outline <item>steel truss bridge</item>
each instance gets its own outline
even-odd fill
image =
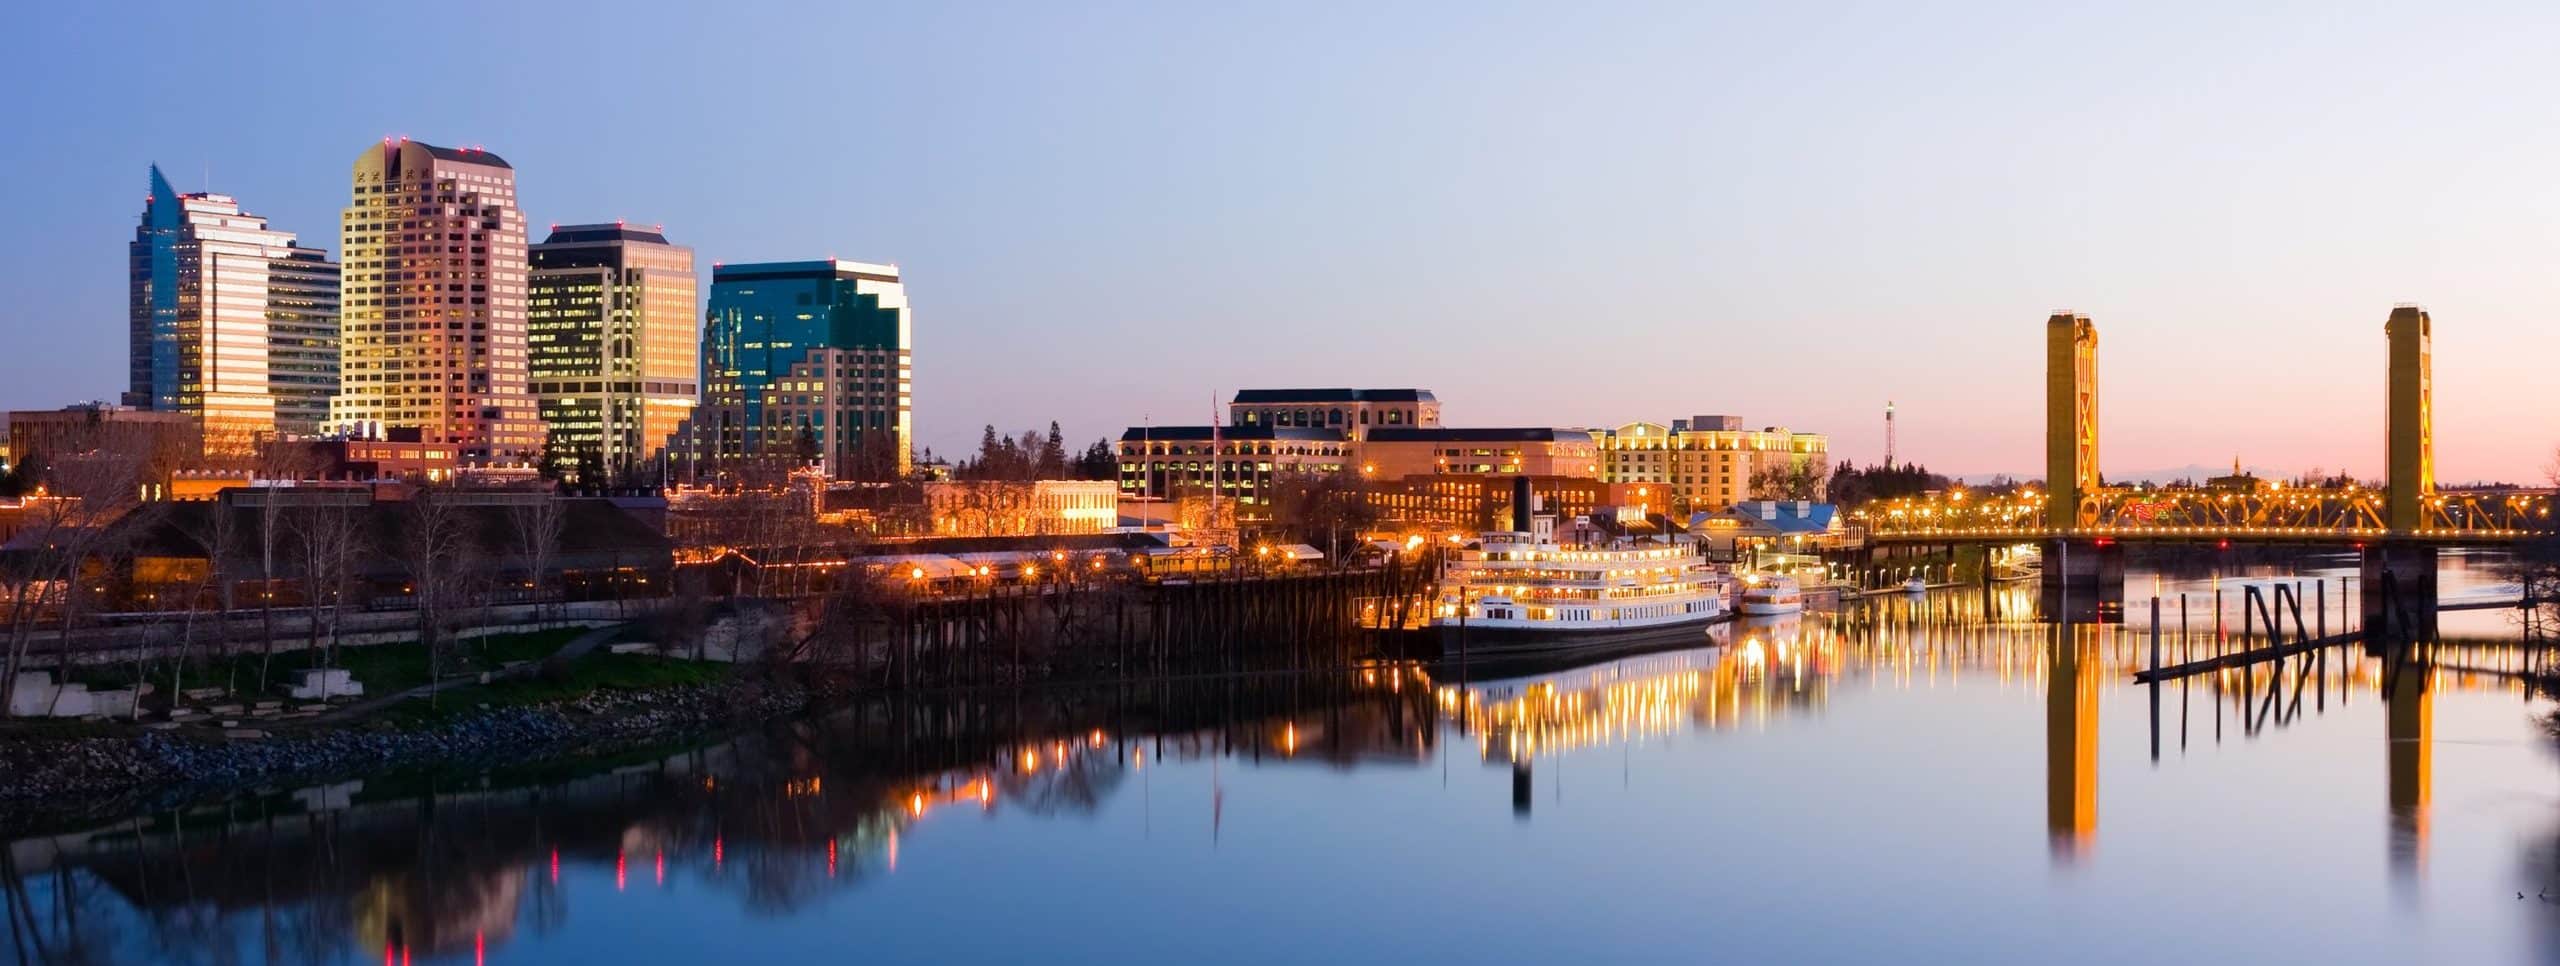
[[[2553,490],[2445,491],[2420,499],[2420,526],[2403,530],[2387,526],[2385,493],[2371,488],[2320,489],[2302,488],[2261,489],[2128,487],[2099,489],[2083,500],[2087,521],[2067,528],[2049,525],[2046,494],[2031,490],[2009,495],[1951,493],[1934,498],[1881,501],[1851,512],[1872,543],[2020,543],[2065,538],[2119,539],[2153,542],[2369,542],[2389,539],[2450,545],[2501,545],[2560,535],[2551,517]]]
[[[1998,495],[1955,491],[1925,499],[1881,501],[1850,512],[1871,544],[1936,544],[2045,541],[2114,543],[2211,541],[2371,543],[2412,548],[2507,544],[2560,535],[2550,507],[2560,495],[2548,490],[2439,490],[2435,482],[2432,443],[2432,320],[2421,307],[2395,306],[2383,328],[2387,339],[2386,472],[2382,487],[2289,487],[2235,474],[2198,488],[2110,487],[2098,476],[2098,330],[2086,316],[2057,312],[2046,321],[2046,478],[2044,486]]]

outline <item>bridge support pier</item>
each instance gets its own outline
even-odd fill
[[[2109,622],[2121,619],[2125,566],[2124,546],[2110,539],[2065,538],[2051,541],[2045,546],[2039,598],[2046,613],[2062,619],[2078,622]]]
[[[2438,549],[2431,545],[2388,540],[2366,545],[2361,552],[2361,577],[2357,591],[2364,628],[2378,631],[2384,627],[2386,600],[2384,586],[2386,573],[2396,587],[2398,601],[2421,635],[2432,637],[2436,631],[2438,610]]]

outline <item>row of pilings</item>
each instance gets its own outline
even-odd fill
[[[1427,554],[1414,561],[1392,556],[1383,566],[1340,570],[1298,568],[1261,572],[1245,568],[1159,581],[1091,579],[1017,583],[986,582],[927,593],[859,587],[801,604],[809,608],[807,626],[783,651],[784,659],[850,675],[865,689],[896,690],[1001,686],[1273,671],[1327,671],[1353,668],[1389,654],[1381,643],[1426,619],[1438,566]]]

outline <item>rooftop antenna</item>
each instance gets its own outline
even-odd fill
[[[1884,411],[1885,431],[1885,468],[1891,470],[1895,465],[1895,432],[1894,403],[1889,399]]]

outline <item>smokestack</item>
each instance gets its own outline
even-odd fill
[[[1512,529],[1517,532],[1526,533],[1533,532],[1531,482],[1526,475],[1513,477],[1512,484],[1513,524]]]

